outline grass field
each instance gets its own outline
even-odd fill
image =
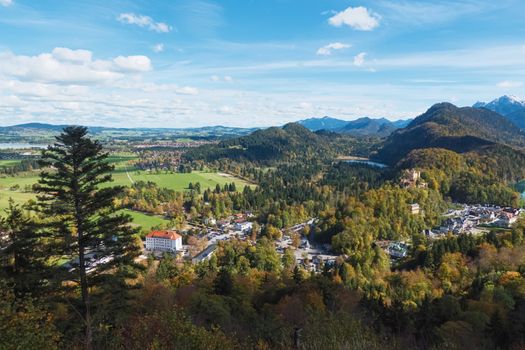
[[[187,189],[190,182],[194,183],[199,182],[202,189],[209,188],[214,188],[218,183],[221,187],[226,183],[235,182],[238,190],[242,190],[248,183],[244,181],[225,174],[203,172],[181,173],[171,173],[167,172],[157,173],[152,173],[133,169],[132,161],[137,158],[132,154],[124,154],[111,155],[108,160],[116,167],[113,173],[113,183],[107,185],[115,185],[128,186],[137,181],[149,181],[157,183],[158,186],[167,188],[178,191],[183,191]],[[37,171],[25,174],[20,174],[16,176],[0,176],[0,216],[8,206],[9,197],[14,199],[15,203],[20,204],[26,203],[29,199],[37,199],[34,193],[22,192],[26,187],[37,183],[39,176]],[[125,210],[134,218],[134,223],[141,227],[145,230],[149,230],[153,227],[161,224],[168,223],[168,221],[159,216],[155,216],[129,210]],[[14,185],[18,185],[18,190],[13,189]]]
[[[4,189],[0,189],[0,213],[3,214],[5,209],[8,207],[9,198],[12,198],[16,204],[22,204],[26,202],[31,199],[36,199],[36,195],[32,193],[27,193],[19,191],[12,191]]]
[[[127,171],[123,169],[121,170],[116,170],[113,175],[114,185],[128,186],[137,181],[154,182],[160,187],[167,188],[178,191],[183,191],[187,189],[190,182],[194,183],[199,182],[202,189],[209,188],[214,188],[218,184],[222,186],[227,183],[235,182],[237,189],[241,190],[248,184],[244,181],[233,177],[216,173],[199,172],[185,173],[153,173],[142,171]],[[0,178],[0,185],[2,182]]]
[[[113,185],[128,186],[137,181],[148,181],[155,182],[159,187],[163,187],[179,191],[183,191],[187,189],[190,182],[195,183],[200,182],[202,189],[209,188],[215,188],[216,184],[223,186],[226,183],[235,182],[237,189],[242,190],[248,183],[240,179],[223,174],[202,172],[182,173],[152,173],[134,170],[127,172],[124,167],[120,167],[113,172],[113,183],[107,185]],[[31,186],[38,181],[38,173],[35,172],[27,174],[22,174],[15,176],[0,176],[0,190],[6,190],[16,185],[23,189],[27,185]]]
[[[135,224],[148,232],[152,227],[163,224],[168,223],[170,221],[158,216],[148,215],[143,213],[130,210],[124,210],[124,212],[130,215],[133,219],[134,224]],[[0,216],[4,214],[4,210],[8,207],[9,198],[12,198],[16,204],[20,204],[21,205],[32,199],[36,199],[36,195],[33,193],[26,193],[18,191],[4,190],[0,190]]]
[[[22,161],[20,160],[0,160],[0,168],[3,167],[11,167],[20,163]]]
[[[130,210],[124,210],[125,213],[130,215],[133,219],[134,224],[138,225],[143,229],[147,231],[151,230],[152,227],[160,225],[169,223],[169,221],[158,216],[150,215]]]

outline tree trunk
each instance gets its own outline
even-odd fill
[[[85,336],[85,346],[86,350],[92,350],[92,325],[90,305],[89,287],[87,279],[85,256],[85,245],[82,227],[83,227],[83,214],[81,209],[79,196],[77,190],[78,186],[75,179],[73,186],[72,185],[75,199],[75,214],[77,233],[77,238],[79,250],[79,267],[82,301],[84,308]],[[74,174],[76,175],[77,171],[75,166]]]
[[[82,301],[84,308],[85,335],[85,346],[87,350],[92,350],[92,334],[91,319],[90,304],[87,277],[86,273],[85,258],[84,253],[85,255],[84,246],[80,243],[82,240],[82,233],[78,231],[79,253],[79,263],[80,279],[81,287]]]

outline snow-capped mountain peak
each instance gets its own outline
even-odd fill
[[[525,108],[525,101],[522,100],[512,95],[505,95],[495,99],[488,103],[482,102],[476,102],[472,107],[479,108],[485,108],[496,112],[500,114],[505,116],[513,113]]]

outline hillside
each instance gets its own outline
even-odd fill
[[[525,108],[523,108],[506,115],[505,117],[510,121],[520,128],[520,129],[525,130]]]
[[[388,120],[384,118],[377,119],[367,118],[369,117],[364,117],[353,121],[348,122],[345,126],[337,130],[337,132],[347,133],[352,135],[359,136],[372,136],[385,137],[389,135],[396,130],[408,124],[408,121],[399,121],[393,122]]]
[[[346,137],[324,130],[314,133],[298,123],[290,123],[281,128],[275,127],[256,131],[249,135],[223,141],[213,145],[205,145],[188,151],[184,156],[190,161],[197,160],[213,161],[224,158],[241,161],[249,161],[258,163],[269,164],[275,161],[294,159],[300,158],[307,159],[324,156],[334,156],[338,149],[350,140]]]
[[[471,152],[479,149],[498,144],[514,148],[520,148],[525,146],[525,138],[523,133],[512,123],[504,117],[490,110],[467,107],[459,108],[449,103],[441,103],[433,106],[423,114],[412,121],[406,128],[395,131],[385,142],[383,146],[373,158],[388,164],[395,164],[413,150],[427,148],[442,148],[461,153]]]
[[[297,123],[312,131],[327,130],[333,131],[341,128],[348,124],[348,121],[342,120],[326,116],[321,118],[311,118],[298,121]]]

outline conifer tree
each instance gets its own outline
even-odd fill
[[[113,201],[121,191],[122,187],[109,187],[105,184],[113,180],[110,174],[113,168],[107,161],[108,154],[104,152],[100,143],[92,140],[87,136],[87,127],[66,127],[56,139],[56,143],[42,152],[42,165],[48,170],[42,171],[37,189],[39,193],[39,202],[38,209],[46,221],[45,229],[50,250],[49,254],[66,257],[71,260],[56,278],[57,286],[71,286],[80,291],[80,297],[68,302],[72,305],[79,304],[79,311],[84,325],[86,350],[93,348],[93,334],[94,316],[97,311],[108,311],[107,306],[119,307],[126,300],[122,296],[128,284],[126,280],[135,276],[136,265],[133,260],[140,252],[134,235],[137,231],[129,225],[132,218],[119,212]],[[69,290],[63,295],[78,295]],[[107,302],[102,306],[102,300]]]
[[[7,234],[5,238],[0,240],[0,260],[3,271],[6,277],[11,278],[14,283],[14,289],[17,294],[30,294],[34,296],[38,295],[44,292],[42,287],[46,278],[48,278],[52,270],[46,262],[36,224],[25,209],[16,203],[10,198],[8,204],[8,208],[5,210],[6,216],[0,219],[0,229]]]

